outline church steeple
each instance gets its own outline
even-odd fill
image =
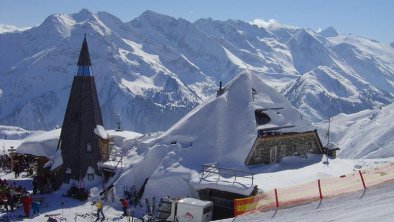
[[[102,138],[95,133],[95,129],[100,127],[103,128],[103,123],[94,77],[91,71],[91,62],[89,54],[87,41],[85,36],[78,61],[78,69],[77,73],[74,77],[63,123],[58,147],[60,148],[63,160],[62,170],[59,174],[58,181],[63,182],[62,177],[77,180],[82,180],[85,178],[91,178],[93,174],[102,175],[96,163],[108,160],[109,156],[109,143],[107,138]]]
[[[93,74],[91,68],[91,62],[89,53],[88,46],[86,39],[86,34],[81,48],[79,57],[77,65],[78,65],[77,76],[90,76]]]

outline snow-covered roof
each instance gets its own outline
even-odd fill
[[[242,181],[234,181],[234,178],[230,178],[230,180],[211,180],[196,178],[195,178],[190,181],[190,183],[195,190],[209,189],[213,189],[223,191],[240,194],[245,196],[249,196],[253,191],[255,187],[247,182],[245,183]]]
[[[332,142],[328,143],[330,144],[327,144],[326,148],[329,150],[338,149],[339,149],[339,147],[336,143]]]
[[[33,155],[42,157],[51,158],[56,152],[58,143],[60,136],[61,129],[57,129],[50,131],[46,132],[37,134],[35,134],[24,139],[20,146],[16,148],[16,153]]]
[[[314,130],[311,124],[280,94],[265,84],[257,75],[247,72],[242,72],[226,85],[224,93],[218,96],[212,97],[194,109],[164,133],[155,138],[143,141],[139,144],[132,143],[137,147],[137,152],[144,152],[143,157],[133,164],[133,168],[125,172],[116,184],[120,191],[126,183],[130,186],[130,181],[135,181],[136,187],[140,187],[143,182],[140,178],[149,178],[144,193],[147,197],[159,196],[163,197],[168,195],[175,196],[190,196],[190,185],[196,190],[207,188],[229,191],[249,196],[254,188],[250,181],[227,182],[222,180],[217,182],[199,180],[199,172],[204,163],[216,163],[221,167],[239,171],[251,171],[245,166],[244,162],[258,134],[258,128],[256,124],[255,109],[263,109],[272,120],[264,127],[275,128],[280,132],[302,132]],[[253,98],[252,89],[257,91]],[[290,129],[285,126],[292,126]]]
[[[247,72],[243,72],[225,86],[226,90],[223,94],[217,97],[213,97],[193,110],[162,135],[160,139],[152,141],[151,144],[162,143],[169,143],[173,140],[185,147],[191,146],[187,153],[194,157],[198,156],[197,161],[193,158],[189,160],[192,162],[199,162],[197,166],[200,166],[202,161],[209,162],[218,162],[222,167],[239,168],[244,168],[244,162],[256,138],[258,129],[273,129],[280,132],[300,132],[311,131],[314,129],[309,121],[302,116],[288,101],[286,98],[265,84],[257,75]],[[256,128],[255,109],[262,109],[272,120],[268,123]],[[258,93],[252,96],[252,87]]]
[[[211,205],[211,202],[199,200],[200,199],[188,198],[184,198],[178,201],[179,202],[192,205],[199,206],[203,207]]]
[[[61,155],[61,151],[60,149],[56,151],[56,152],[50,159],[46,164],[45,162],[44,168],[50,167],[50,171],[54,170],[61,166],[63,164],[63,160]]]
[[[103,126],[99,125],[98,124],[94,130],[94,133],[103,139],[108,139],[108,135],[106,131]]]

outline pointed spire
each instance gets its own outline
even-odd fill
[[[91,62],[89,53],[88,46],[86,39],[86,34],[85,34],[80,53],[77,65],[78,65],[77,77],[78,76],[89,76],[92,74],[91,69]]]

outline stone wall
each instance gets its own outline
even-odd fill
[[[293,156],[306,157],[306,153],[323,153],[323,148],[319,138],[316,130],[312,131],[297,133],[283,133],[272,135],[259,135],[256,140],[246,160],[244,165],[264,164],[279,162],[283,157],[288,156]]]

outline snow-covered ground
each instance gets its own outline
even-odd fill
[[[30,213],[31,217],[29,219],[25,218],[24,221],[41,221],[39,222],[47,221],[49,217],[45,215],[56,215],[53,217],[59,221],[62,217],[66,219],[61,221],[78,221],[82,222],[89,221],[95,221],[95,216],[91,214],[96,210],[95,206],[92,206],[92,201],[87,201],[85,202],[62,196],[66,193],[66,189],[61,189],[53,193],[41,195],[42,194],[33,195],[33,199],[37,198],[44,197],[45,201],[41,206],[39,215],[32,215],[32,210]],[[115,200],[114,203],[104,202],[104,213],[108,220],[109,221],[116,221],[123,222],[129,221],[127,217],[121,217],[122,211],[118,200]],[[28,188],[26,189],[32,194],[32,179],[25,177],[25,173],[22,173],[20,178],[15,179],[14,174],[12,173],[0,172],[1,179],[7,179],[8,183],[16,182],[16,184]],[[7,213],[8,212],[0,211],[0,217],[7,215],[11,218],[11,221],[19,221],[23,219],[19,218],[24,215],[22,207],[19,207],[16,211]],[[95,184],[100,187],[100,183]],[[92,198],[93,200],[98,198]],[[80,215],[82,216],[75,216]]]
[[[284,209],[274,210],[267,212],[248,215],[226,220],[223,221],[263,221],[267,220],[280,221],[315,221],[317,216],[320,221],[370,221],[374,219],[381,221],[391,221],[394,214],[393,208],[394,206],[394,183],[388,183],[382,186],[368,188],[365,193],[359,192],[352,194],[310,203],[300,206]],[[355,164],[363,164],[364,167],[369,167],[376,166],[380,163],[387,161],[394,162],[394,159],[352,160],[336,159],[338,160],[331,160],[329,165],[323,164],[324,160],[311,165],[311,160],[299,161],[296,163],[292,163],[293,167],[297,166],[297,169],[289,169],[289,163],[277,164],[272,167],[282,171],[259,175],[256,179],[256,184],[271,184],[266,181],[272,181],[272,186],[288,186],[297,183],[303,183],[315,178],[320,174],[327,172],[327,177],[329,173],[338,174],[351,172]],[[35,196],[45,197],[46,207],[41,207],[41,214],[23,220],[36,221],[45,221],[49,218],[44,216],[58,214],[57,218],[63,217],[67,219],[66,221],[75,221],[75,216],[88,214],[88,217],[77,216],[76,221],[91,221],[95,218],[90,214],[96,210],[91,201],[84,202],[62,196],[66,190],[62,189],[53,193]],[[105,203],[104,212],[109,221],[128,221],[128,218],[119,217],[122,213],[118,197],[114,202]],[[23,173],[21,178],[15,179],[13,173],[7,173],[1,172],[0,177],[7,180],[11,183],[15,182],[25,187],[32,193],[31,178],[24,178]],[[98,196],[97,194],[103,184],[97,182],[97,189],[93,188],[93,200]],[[13,218],[23,213],[21,208],[14,213],[8,213]],[[172,184],[172,189],[177,189],[177,184]]]
[[[361,191],[329,199],[324,199],[321,201],[312,202],[304,205],[288,208],[281,208],[262,213],[259,213],[240,216],[236,218],[221,220],[223,222],[251,222],[270,221],[287,222],[294,221],[311,222],[318,221],[322,222],[331,221],[339,222],[358,221],[373,221],[386,222],[393,221],[394,215],[394,183],[387,183],[380,186],[370,188],[365,191]]]

